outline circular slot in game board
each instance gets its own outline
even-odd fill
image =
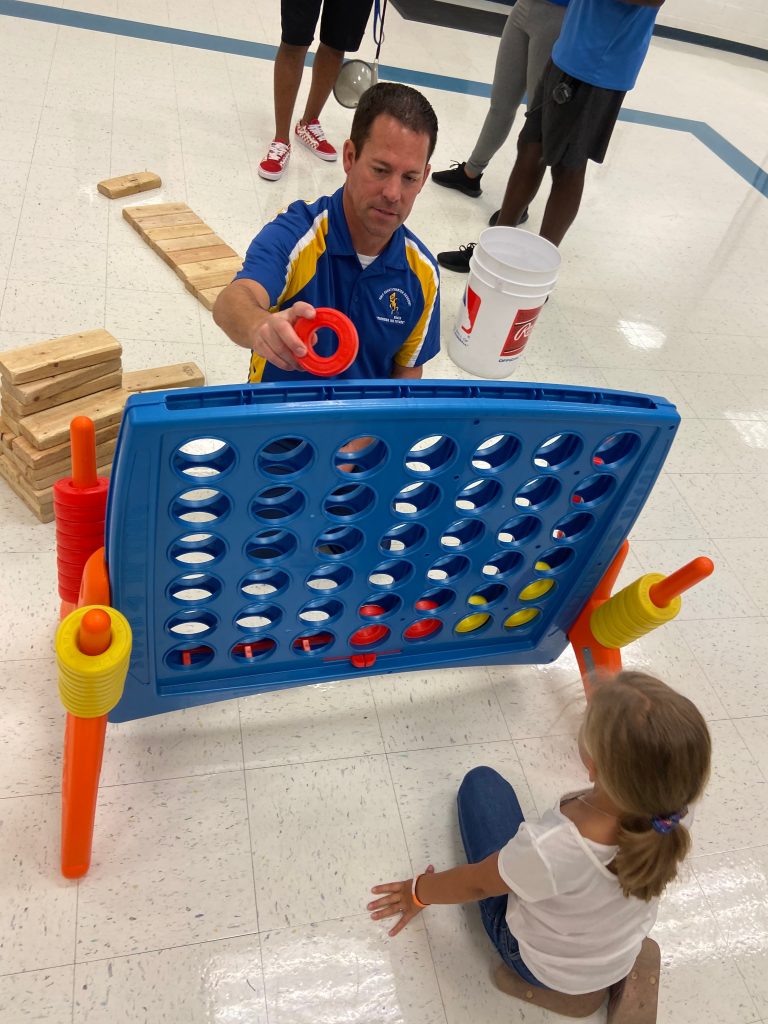
[[[183,605],[187,605],[192,603],[201,604],[212,600],[222,591],[222,582],[214,576],[206,573],[190,573],[178,577],[171,582],[168,589],[170,599]]]
[[[326,529],[318,536],[314,544],[314,552],[319,557],[343,558],[349,556],[362,546],[364,539],[363,533],[357,528],[346,526],[334,526]]]
[[[178,646],[166,653],[164,660],[167,667],[172,670],[198,670],[205,667],[214,659],[215,651],[210,645],[190,642]]]
[[[464,486],[457,496],[455,504],[460,511],[479,513],[487,509],[498,499],[502,492],[502,487],[495,479],[477,479]]]
[[[440,539],[441,547],[447,550],[463,551],[477,543],[485,536],[485,528],[480,520],[464,519],[453,523],[446,529]]]
[[[294,554],[298,546],[298,538],[288,530],[275,528],[257,532],[248,539],[245,546],[245,554],[251,561],[271,564]]]
[[[563,433],[554,435],[546,439],[536,450],[533,457],[534,465],[540,468],[561,469],[578,457],[582,448],[582,441],[576,434]]]
[[[525,602],[529,602],[541,599],[547,595],[553,592],[557,585],[556,581],[549,577],[545,577],[536,579],[525,585],[518,595],[518,600]],[[541,562],[537,562],[534,567],[543,571],[547,571],[549,567],[547,563]]]
[[[317,599],[308,602],[298,611],[298,618],[304,623],[316,626],[321,624],[326,625],[339,618],[343,611],[344,607],[341,601]]]
[[[208,533],[186,534],[179,538],[170,547],[170,558],[178,564],[185,566],[211,564],[219,560],[224,554],[226,550],[226,545],[223,539]]]
[[[497,583],[488,584],[471,594],[468,598],[468,604],[483,605],[489,607],[497,603],[505,597],[508,592],[508,588],[502,584]]]
[[[295,638],[292,643],[292,649],[295,653],[306,656],[315,655],[327,650],[335,642],[335,635],[329,631],[322,630],[303,633]]]
[[[390,629],[386,626],[379,624],[370,624],[362,627],[358,629],[350,636],[349,641],[350,646],[360,648],[364,647],[371,648],[380,645],[386,641],[390,635]]]
[[[589,512],[577,512],[564,517],[557,522],[552,530],[552,536],[555,541],[562,541],[575,542],[582,539],[594,524],[595,520]]]
[[[242,631],[250,632],[277,626],[282,618],[282,611],[277,605],[252,605],[242,609],[235,617],[235,625]]]
[[[370,585],[383,588],[393,588],[401,585],[409,579],[413,572],[413,567],[408,561],[399,560],[397,561],[385,561],[374,567],[369,576],[368,581]]]
[[[539,477],[528,481],[517,490],[513,501],[518,507],[536,510],[543,508],[555,500],[561,489],[559,481],[552,477]]]
[[[520,609],[506,618],[503,624],[505,629],[510,630],[521,630],[538,618],[541,613],[539,609],[534,607],[529,607]]]
[[[417,548],[425,539],[427,535],[426,529],[418,523],[410,522],[408,523],[399,523],[389,529],[379,542],[379,550],[385,554],[398,555],[408,554]]]
[[[572,493],[571,500],[573,504],[588,508],[593,507],[607,499],[616,486],[616,478],[609,473],[597,473],[587,478],[578,485]]]
[[[426,611],[445,610],[454,602],[456,595],[454,591],[446,587],[432,589],[423,594],[414,604],[415,609],[422,612]]]
[[[506,545],[519,544],[533,539],[539,530],[542,522],[534,515],[521,515],[511,519],[501,526],[497,534],[497,540],[499,544]]]
[[[236,643],[230,650],[230,655],[237,663],[248,664],[268,656],[276,649],[277,645],[273,638],[260,636],[245,639]]]
[[[343,520],[349,520],[358,519],[372,509],[375,503],[375,493],[371,488],[356,482],[338,484],[326,497],[323,506],[323,511],[328,517]]]
[[[536,564],[537,570],[550,573],[555,573],[559,571],[569,564],[575,553],[573,549],[566,546],[551,548],[539,556],[539,560]],[[549,568],[539,570],[539,565],[545,565]]]
[[[285,477],[297,475],[307,470],[313,463],[315,456],[315,450],[308,440],[294,436],[288,436],[274,439],[265,445],[257,455],[257,468],[265,475],[275,477]]]
[[[331,592],[340,591],[349,584],[353,577],[352,569],[343,565],[326,565],[316,568],[307,578],[305,583],[308,588],[316,592]]]
[[[414,642],[422,641],[435,638],[439,634],[443,627],[443,623],[439,618],[431,617],[427,617],[416,620],[407,627],[403,632],[403,636],[407,641]]]
[[[633,456],[637,451],[640,445],[640,439],[638,435],[632,432],[623,432],[608,436],[599,444],[592,456],[592,461],[595,466],[614,466]]]
[[[260,490],[251,504],[251,513],[254,517],[267,521],[287,521],[299,515],[305,508],[306,498],[300,490],[290,485],[282,484],[275,484]]]
[[[382,593],[371,597],[361,605],[358,611],[363,617],[377,619],[386,617],[398,611],[402,605],[402,601],[400,597],[393,593]]]
[[[371,475],[381,468],[387,460],[388,452],[386,444],[378,438],[366,435],[347,439],[336,451],[334,457],[334,467],[339,471],[358,475],[362,477]]]
[[[517,570],[522,563],[523,557],[521,553],[516,551],[504,551],[496,554],[483,565],[482,569],[483,575],[502,578],[509,575]]]
[[[222,520],[231,511],[231,503],[227,495],[217,489],[209,488],[196,488],[182,493],[175,498],[171,507],[171,515],[183,525],[202,524],[211,524]]]
[[[218,624],[218,620],[216,616],[209,612],[197,610],[191,610],[176,614],[169,619],[166,624],[166,631],[177,639],[191,637],[201,637],[212,632]]]
[[[452,583],[457,580],[467,572],[471,564],[467,557],[457,554],[437,559],[427,571],[426,575],[429,580],[442,583]]]
[[[492,616],[484,611],[476,611],[469,615],[464,617],[457,622],[454,627],[454,632],[461,634],[477,633],[487,628],[492,621]],[[468,604],[476,606],[479,610],[488,607],[485,601],[479,594],[472,594],[468,599]]]
[[[521,448],[521,443],[515,436],[508,434],[497,434],[488,438],[480,444],[473,454],[471,462],[473,468],[479,472],[498,472],[508,467],[519,455]]]
[[[184,477],[201,479],[219,477],[233,467],[236,461],[235,451],[227,442],[217,438],[200,437],[191,439],[176,449],[172,457],[172,464],[175,471]]]
[[[394,498],[392,504],[392,509],[396,514],[404,516],[418,516],[424,514],[440,500],[441,494],[439,487],[432,483],[421,482],[417,483],[411,483],[401,488]]]
[[[405,459],[406,468],[411,472],[421,476],[434,475],[446,469],[455,459],[458,449],[455,441],[445,435],[429,435],[415,443],[407,453]]]
[[[239,585],[241,593],[247,598],[274,596],[284,591],[290,583],[290,578],[287,573],[275,569],[267,568],[248,573],[241,581]]]

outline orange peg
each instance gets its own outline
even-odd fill
[[[112,626],[111,619],[108,613],[101,609],[91,609],[84,615],[80,624],[77,642],[80,651],[84,654],[94,656],[102,654],[109,648],[112,637]]]
[[[654,605],[658,608],[667,607],[673,600],[711,574],[715,568],[712,560],[704,556],[700,556],[685,565],[659,582],[650,587],[649,596]]]
[[[98,482],[96,462],[95,428],[92,420],[86,416],[77,416],[70,423],[70,433],[72,472],[72,481],[74,486],[78,488],[86,488],[95,487]]]

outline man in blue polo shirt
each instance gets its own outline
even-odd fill
[[[551,167],[552,185],[539,234],[559,246],[578,213],[588,160],[602,163],[626,92],[633,88],[647,53],[657,15],[664,0],[570,0],[559,37],[531,102],[518,141],[518,154],[497,221],[498,225],[515,225],[541,186],[547,167]],[[457,251],[437,254],[442,265],[467,273],[472,244]]]
[[[420,378],[423,364],[439,351],[439,277],[435,261],[423,244],[403,225],[429,173],[429,159],[436,143],[437,119],[428,101],[413,88],[382,82],[366,91],[356,110],[349,139],[343,147],[343,165],[347,176],[344,186],[331,196],[310,203],[296,201],[263,228],[250,244],[242,270],[217,299],[213,312],[215,321],[235,343],[251,351],[250,382],[312,379],[295,361],[308,351],[292,327],[300,318],[314,318],[316,307],[330,306],[348,315],[358,329],[360,345],[356,360],[340,378]],[[327,357],[336,343],[321,330],[315,352]]]

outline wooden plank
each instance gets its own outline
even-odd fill
[[[19,473],[29,486],[37,490],[52,486],[57,480],[71,476],[71,459],[68,451],[64,460],[51,465],[33,469],[24,462],[12,451],[3,453],[10,463],[15,472]],[[101,475],[108,475],[101,470],[110,467],[112,462],[116,445],[116,438],[96,447],[96,459],[98,471]]]
[[[14,417],[22,418],[55,407],[76,399],[121,386],[122,378],[122,371],[119,367],[117,370],[63,391],[58,395],[48,397],[30,405],[25,405],[16,401],[9,393],[3,393],[2,398],[3,408],[11,412]]]
[[[225,243],[188,250],[175,251],[163,254],[174,265],[182,267],[189,264],[234,257],[240,259],[235,251]]]
[[[190,208],[186,203],[178,202],[168,202],[166,203],[146,203],[134,206],[128,206],[123,209],[123,217],[128,220],[135,221],[141,221],[159,216],[179,213],[192,212]]]
[[[192,292],[195,296],[208,310],[212,310],[218,296],[224,289],[227,285],[204,289]]]
[[[123,390],[130,392],[137,392],[191,387],[204,385],[205,378],[202,370],[194,362],[187,362],[143,370],[124,373],[122,383]]]
[[[178,238],[186,238],[198,235],[206,235],[213,234],[212,229],[202,221],[197,223],[166,226],[147,229],[140,234],[151,246],[156,242]]]
[[[33,488],[29,487],[18,474],[16,474],[4,454],[0,453],[0,475],[36,517],[45,523],[53,521],[54,517],[52,489],[48,488],[41,492],[36,492]],[[42,498],[37,497],[38,493],[42,494]]]
[[[0,416],[0,448],[9,451],[11,450],[13,441],[16,436],[2,416]]]
[[[20,384],[38,380],[82,367],[113,360],[121,355],[122,348],[119,342],[105,330],[100,329],[57,338],[27,346],[0,354],[0,373],[12,384]]]
[[[3,391],[24,405],[31,405],[42,399],[57,395],[60,391],[68,389],[121,369],[121,358],[117,358],[45,378],[25,384],[15,385],[3,379]]]
[[[184,225],[189,225],[200,223],[200,218],[190,210],[189,212],[147,218],[143,221],[135,222],[135,226],[141,236],[146,239],[146,230],[155,227],[162,227]]]
[[[242,260],[238,255],[212,260],[205,260],[185,265],[177,271],[193,284],[205,280],[211,276],[230,273],[230,278],[242,268]],[[198,287],[204,287],[201,283]]]
[[[10,412],[4,407],[2,411],[3,418],[10,431],[17,436],[20,434],[20,419],[14,418]]]
[[[169,253],[208,246],[226,244],[218,235],[212,233],[168,238],[151,239],[150,246],[158,253]],[[153,229],[153,231],[161,231],[164,229]]]
[[[130,195],[147,191],[160,187],[162,183],[159,175],[152,172],[138,172],[103,180],[97,184],[97,188],[100,193],[111,199],[120,198]]]
[[[12,443],[12,451],[18,459],[32,468],[41,468],[59,463],[69,458],[70,452],[69,438],[57,445],[44,450],[38,449],[22,436],[16,436]],[[113,424],[95,431],[95,440],[98,452],[106,443],[116,441],[119,424]]]
[[[197,296],[198,292],[217,287],[222,287],[231,283],[236,275],[233,271],[228,273],[213,273],[199,278],[194,281],[185,278],[181,275],[186,287],[193,295]]]
[[[94,395],[87,396],[25,418],[20,423],[20,433],[38,449],[47,449],[66,441],[69,436],[69,426],[72,418],[79,415],[89,416],[97,429],[119,423],[128,394],[120,388],[109,391],[104,391]]]

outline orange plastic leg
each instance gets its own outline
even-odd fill
[[[593,612],[609,598],[628,553],[630,544],[625,540],[616,556],[590,598],[582,610],[568,634],[579,666],[586,695],[588,700],[591,692],[591,680],[595,674],[614,674],[622,670],[621,650],[606,648],[595,639],[591,627],[591,619]]]
[[[62,790],[62,841],[61,866],[63,875],[68,878],[79,878],[87,873],[90,863],[99,779],[101,769],[107,720],[107,715],[96,718],[80,718],[67,712],[64,747]]]

